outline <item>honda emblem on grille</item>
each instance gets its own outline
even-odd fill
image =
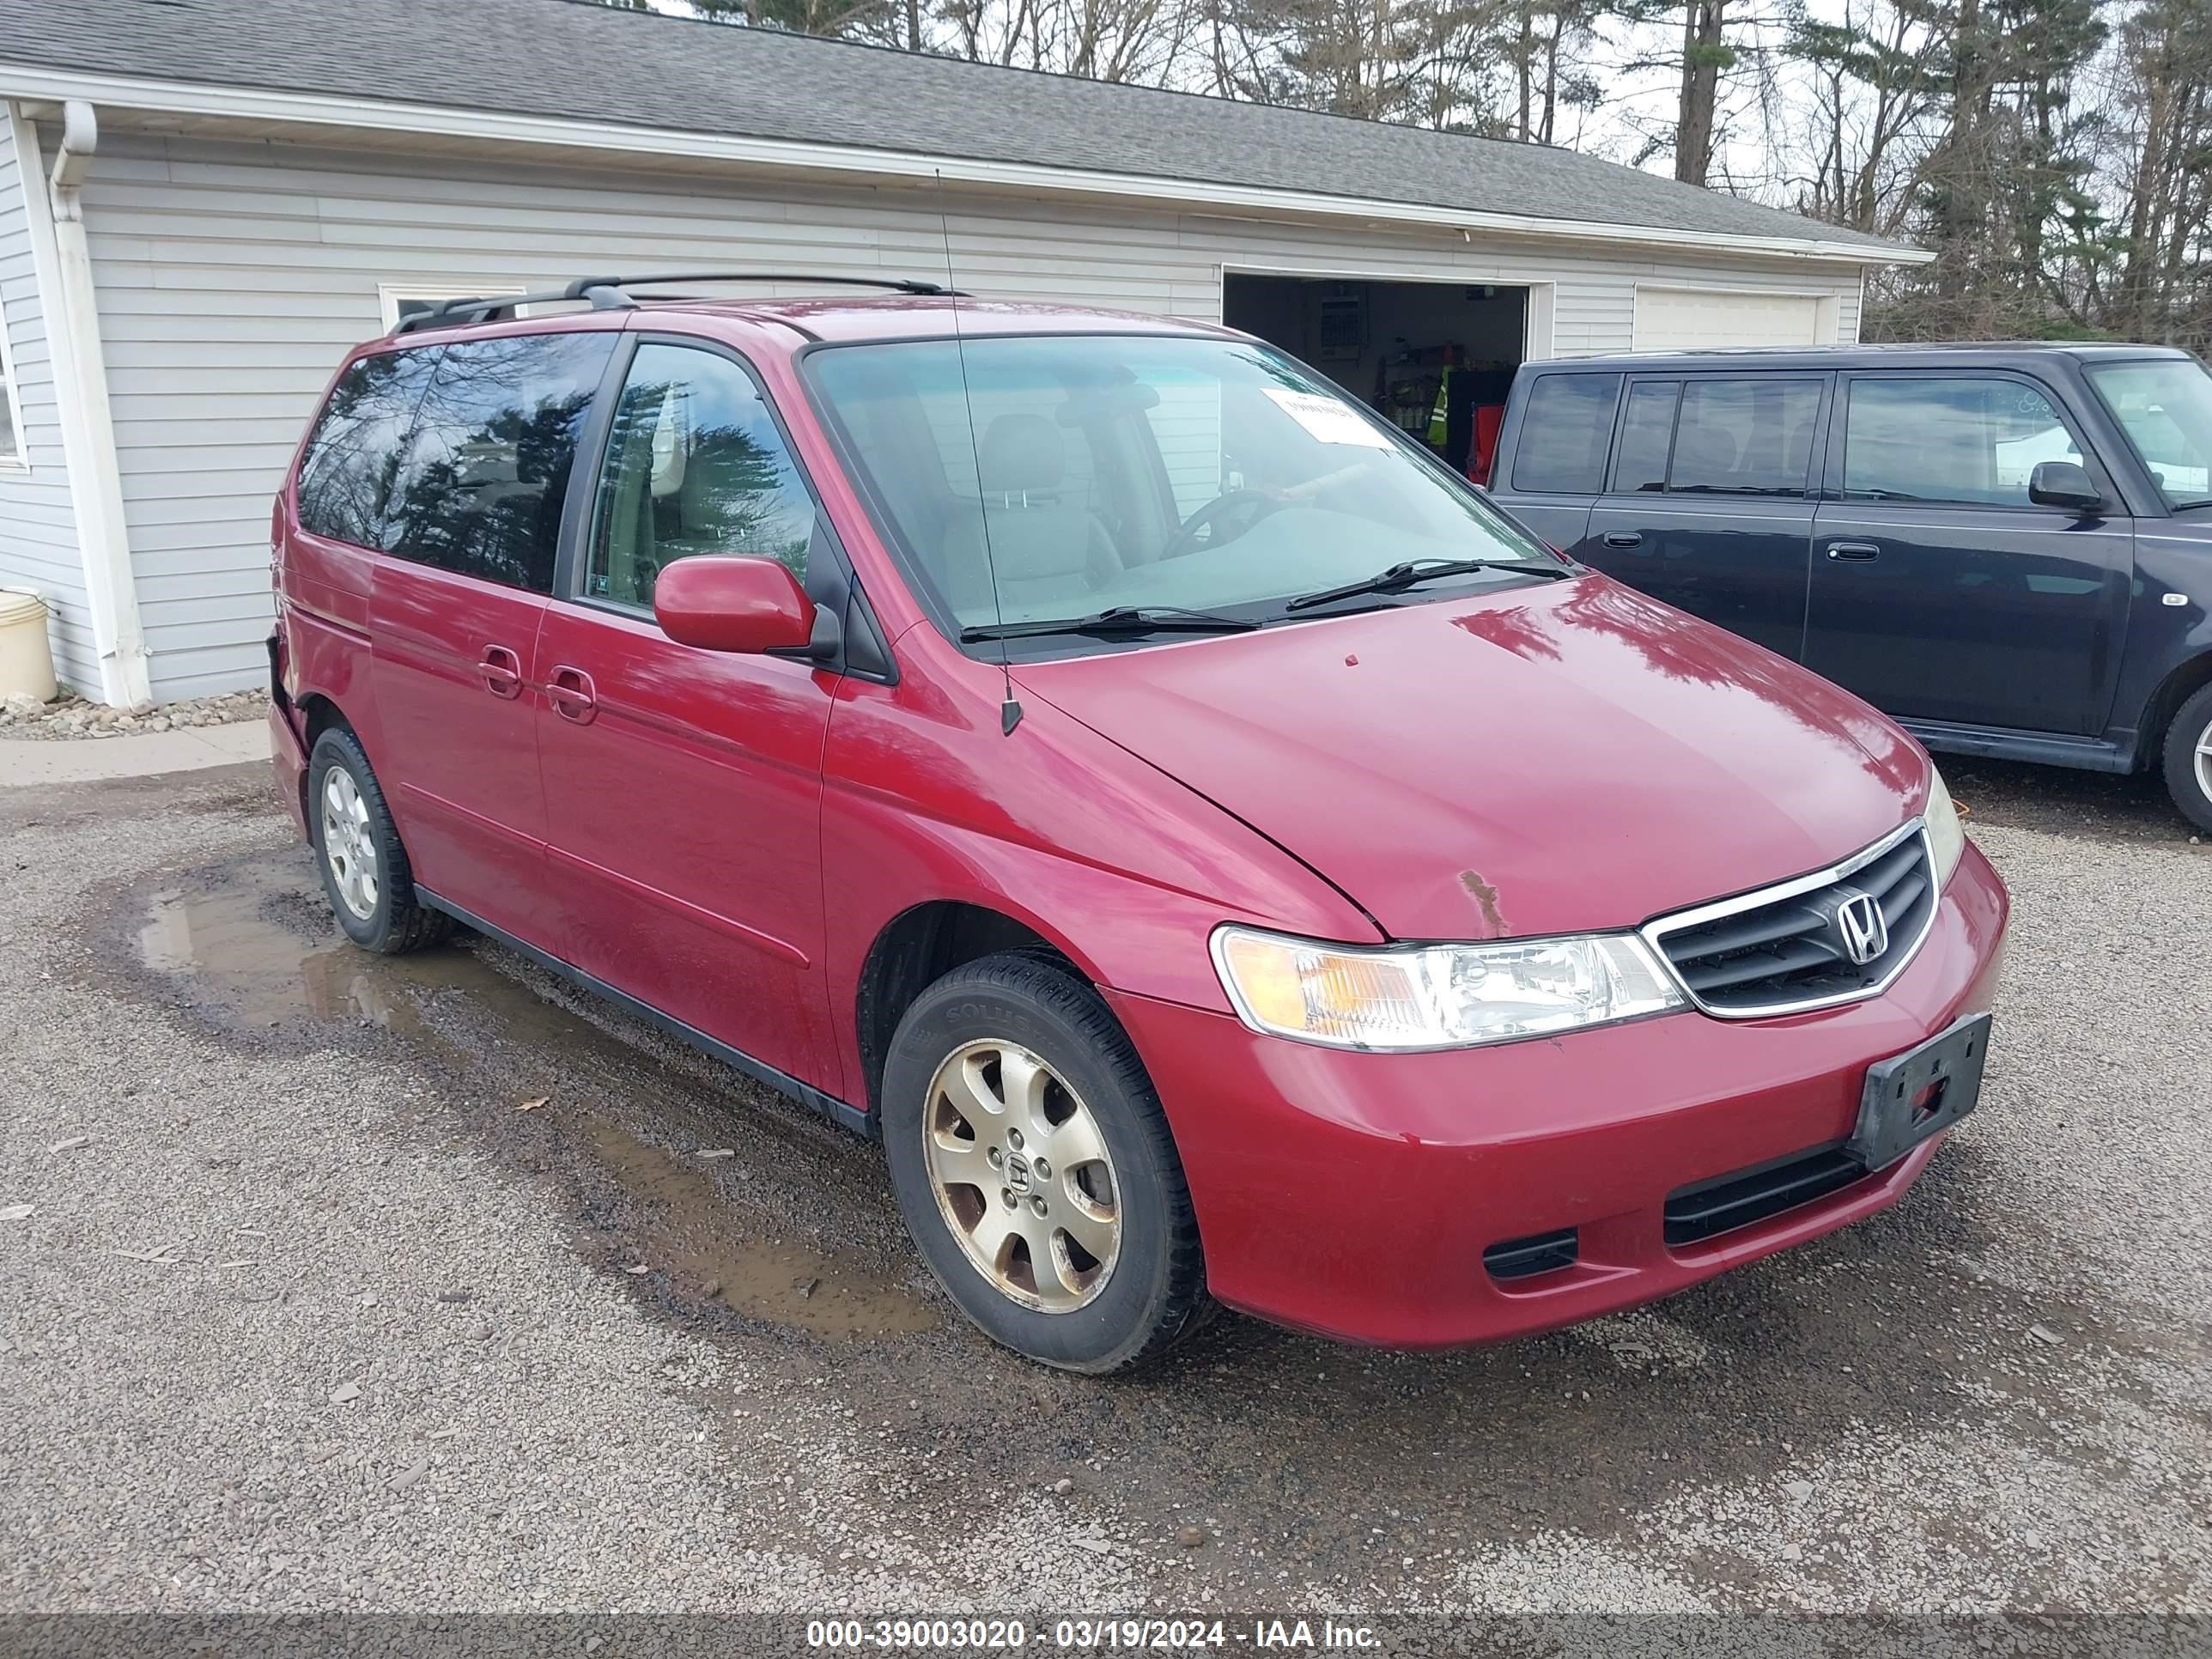
[[[1887,924],[1875,897],[1863,893],[1854,895],[1840,905],[1835,913],[1834,926],[1844,954],[1854,965],[1865,966],[1883,954],[1888,947]]]

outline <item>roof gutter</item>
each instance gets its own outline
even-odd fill
[[[674,130],[45,68],[0,61],[0,98],[56,102],[76,99],[149,112],[582,149],[615,154],[685,157],[774,170],[910,179],[1048,195],[1079,195],[1268,216],[1343,219],[1529,238],[1747,254],[1764,258],[1869,264],[1923,264],[1935,257],[1926,250],[1832,240],[1723,234],[1560,219],[1102,171]]]

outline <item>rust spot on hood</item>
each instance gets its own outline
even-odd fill
[[[1461,885],[1480,906],[1489,931],[1486,937],[1504,938],[1508,930],[1498,902],[1498,889],[1485,881],[1479,872],[1470,869],[1462,872],[1459,880]]]

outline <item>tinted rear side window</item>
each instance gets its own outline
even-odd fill
[[[447,346],[421,401],[414,428],[386,495],[384,547],[397,556],[503,585],[550,593],[566,492],[582,426],[616,343],[616,335],[597,331],[501,337]]]
[[[383,505],[402,447],[441,352],[435,348],[383,354],[362,359],[341,375],[315,427],[299,471],[297,508],[301,526],[310,533],[371,548],[380,547]]]
[[[1680,382],[1642,382],[1632,386],[1623,422],[1613,487],[1616,493],[1663,490],[1674,434]]]
[[[1765,379],[1692,380],[1685,383],[1668,478],[1669,490],[1768,495],[1801,495],[1804,491],[1822,390],[1820,381]]]
[[[1512,486],[1518,491],[1595,494],[1601,490],[1622,376],[1616,374],[1552,374],[1539,377],[1532,389],[1522,420],[1513,465]]]

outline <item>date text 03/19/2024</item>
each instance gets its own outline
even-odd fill
[[[921,1619],[811,1620],[805,1632],[809,1648],[858,1650],[927,1650],[933,1649],[1021,1650],[1033,1639],[1060,1650],[1081,1652],[1167,1650],[1237,1647],[1261,1650],[1329,1650],[1342,1651],[1375,1650],[1382,1643],[1369,1626],[1338,1623],[1326,1617],[1316,1622],[1303,1619],[1258,1618],[1244,1625],[1218,1618],[1164,1619],[1161,1618],[1061,1619],[1033,1632],[1020,1620]]]

